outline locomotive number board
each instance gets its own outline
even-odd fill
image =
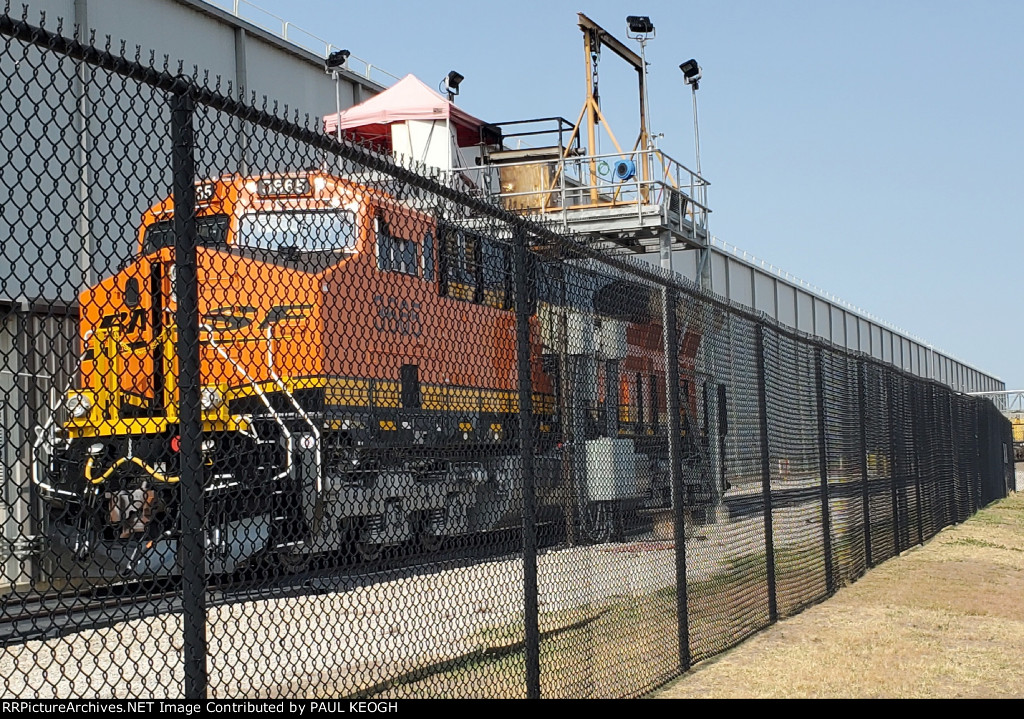
[[[261,178],[257,183],[257,195],[263,197],[295,196],[311,195],[311,184],[307,177]]]

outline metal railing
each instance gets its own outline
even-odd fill
[[[456,168],[455,172],[463,176],[489,196],[499,200],[507,207],[534,212],[543,215],[577,210],[635,208],[639,216],[654,207],[668,219],[687,223],[695,230],[706,232],[709,210],[706,203],[708,181],[661,150],[638,150],[627,155],[616,153],[581,155],[559,149],[559,157],[536,160],[486,162],[481,165]]]
[[[973,392],[968,394],[972,396],[979,397],[991,400],[998,410],[1004,413],[1024,413],[1024,390],[1008,390],[1004,391]]]
[[[333,52],[342,48],[319,36],[282,18],[247,0],[203,0],[207,3],[230,13],[238,19],[243,20],[271,33],[283,40],[325,59]],[[401,78],[352,53],[348,58],[345,68],[380,85],[387,87]]]

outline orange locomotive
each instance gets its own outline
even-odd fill
[[[198,268],[208,568],[226,573],[257,556],[272,556],[293,569],[317,554],[353,547],[366,559],[415,538],[430,548],[446,538],[518,524],[521,484],[516,437],[518,402],[510,245],[464,219],[459,226],[362,184],[320,172],[214,180],[197,185]],[[36,480],[48,505],[48,530],[55,548],[92,572],[146,575],[177,571],[178,451],[173,202],[169,198],[145,213],[133,262],[81,294],[81,387],[65,397],[66,422],[49,425],[36,444]],[[537,457],[540,519],[551,523],[577,512],[604,526],[622,505],[656,504],[664,495],[664,366],[659,327],[650,323],[649,298],[626,293],[633,306],[626,309],[572,300],[555,286],[535,262],[538,294],[530,325],[535,419],[541,440]],[[575,449],[556,446],[564,425],[575,433]],[[575,283],[601,289],[582,269]]]

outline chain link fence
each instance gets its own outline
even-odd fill
[[[281,110],[255,104],[208,79],[5,14],[0,17],[0,185],[4,262],[0,269],[0,522],[0,692],[14,697],[516,697],[638,696],[777,620],[825,598],[873,566],[963,519],[1013,486],[1010,425],[990,404],[795,332],[641,263],[607,256],[480,198],[471,188],[333,139]]]

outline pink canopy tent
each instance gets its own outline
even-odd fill
[[[500,131],[469,114],[449,101],[410,73],[393,86],[379,94],[338,114],[332,114],[324,118],[324,129],[329,134],[335,134],[340,123],[343,134],[350,139],[361,142],[367,141],[378,147],[391,149],[390,124],[410,120],[449,120],[460,148],[481,143],[481,129],[488,143],[500,142]]]

